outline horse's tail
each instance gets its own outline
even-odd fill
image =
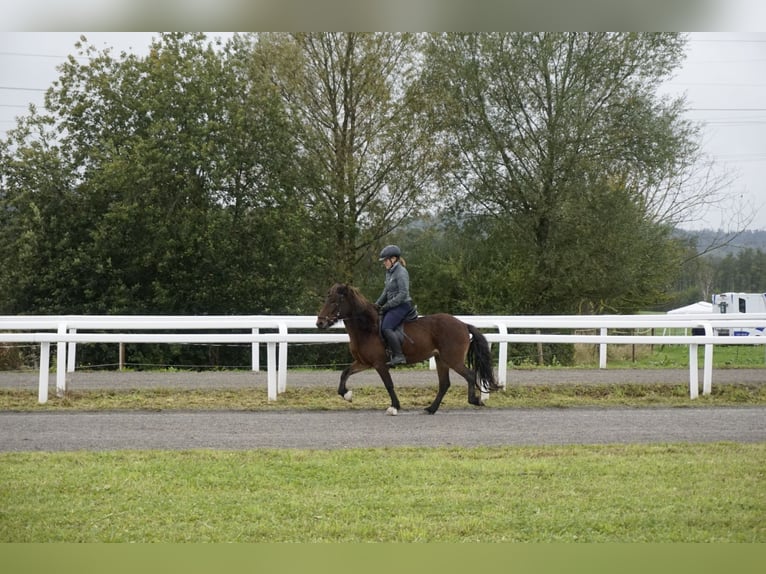
[[[477,384],[482,392],[489,392],[499,390],[500,388],[496,381],[492,365],[492,358],[488,342],[484,335],[475,326],[468,324],[468,328],[471,338],[467,356],[467,366],[476,372],[477,378]]]

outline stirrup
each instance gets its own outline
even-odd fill
[[[406,364],[406,357],[403,355],[400,355],[396,356],[392,356],[390,360],[385,363],[389,366],[394,366],[399,365]]]

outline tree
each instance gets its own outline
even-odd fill
[[[328,280],[350,281],[356,279],[373,253],[377,254],[380,240],[412,215],[429,205],[434,160],[428,132],[422,129],[419,119],[424,107],[417,93],[416,38],[410,34],[307,33],[290,35],[276,34],[263,36],[261,41],[274,51],[274,74],[299,136],[299,148],[306,183],[305,198],[320,233],[315,242],[330,258],[327,265]]]
[[[59,152],[49,119],[41,115],[33,107],[28,117],[22,119],[16,129],[10,130],[8,139],[0,143],[0,308],[4,313],[57,312],[60,305],[67,307],[76,296],[68,287],[86,263],[79,242],[84,232],[82,228],[72,225],[72,218],[83,215],[80,199],[69,193],[73,179],[71,166]],[[67,269],[66,278],[61,277],[62,267]]]
[[[303,275],[307,223],[294,174],[294,143],[279,94],[269,80],[266,67],[245,43],[236,38],[223,50],[214,50],[203,35],[164,34],[152,44],[147,58],[125,55],[115,60],[108,50],[98,52],[83,40],[78,46],[87,63],[73,57],[61,68],[61,77],[46,95],[50,115],[44,120],[56,129],[44,137],[17,130],[15,146],[5,145],[3,157],[6,247],[3,254],[20,263],[14,277],[4,274],[9,312],[196,313],[241,313],[298,312],[306,302]]]
[[[711,294],[725,292],[766,292],[766,253],[759,249],[746,248],[735,254],[730,253],[721,258],[710,258],[709,263],[713,269],[713,286]]]
[[[444,184],[462,218],[483,217],[488,242],[502,247],[514,273],[508,279],[516,296],[512,304],[516,312],[561,313],[604,309],[629,311],[661,299],[680,257],[669,233],[682,214],[704,196],[706,190],[682,189],[677,185],[679,169],[683,174],[698,152],[695,127],[681,118],[682,102],[663,101],[655,95],[658,84],[680,63],[684,39],[677,34],[492,33],[431,35],[426,51],[427,82],[433,94],[432,122],[452,163]]]

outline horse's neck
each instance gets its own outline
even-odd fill
[[[362,305],[347,319],[343,321],[350,334],[363,335],[377,333],[377,313],[373,310],[371,303],[367,305]]]

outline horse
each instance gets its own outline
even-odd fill
[[[438,392],[432,403],[424,411],[429,414],[435,414],[450,386],[449,369],[454,370],[468,382],[468,403],[479,407],[484,404],[478,391],[488,393],[499,389],[493,371],[489,345],[483,334],[475,327],[444,312],[420,317],[404,324],[404,334],[402,348],[409,365],[434,357],[438,376]],[[347,284],[337,283],[330,288],[325,301],[317,316],[316,327],[323,330],[342,320],[350,339],[349,346],[353,361],[341,374],[337,393],[347,401],[352,402],[352,391],[347,389],[347,380],[355,373],[373,368],[377,371],[390,397],[391,403],[386,412],[390,415],[396,415],[401,408],[387,363],[387,353],[379,328],[379,314],[376,306],[366,299],[357,288]]]

